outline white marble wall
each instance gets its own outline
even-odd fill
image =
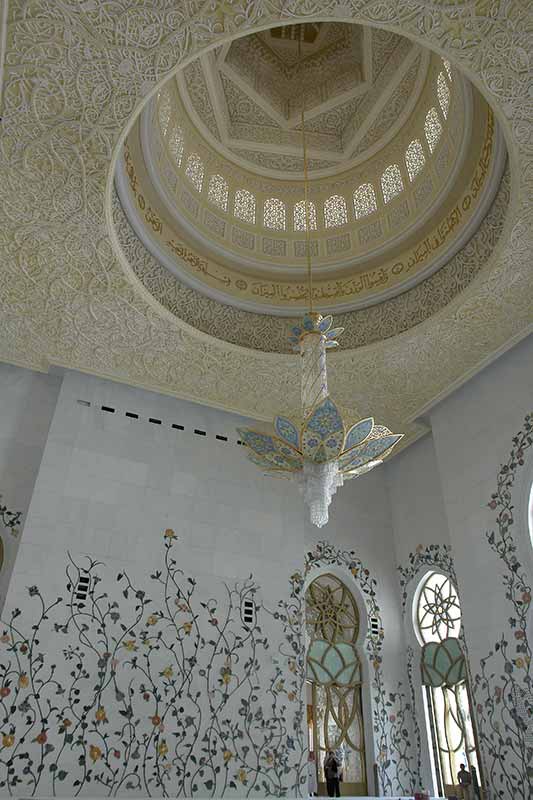
[[[0,491],[5,505],[12,511],[21,511],[24,525],[57,399],[60,383],[59,378],[0,363]],[[2,536],[4,551],[4,563],[0,573],[0,613],[3,607],[20,540],[5,532]]]

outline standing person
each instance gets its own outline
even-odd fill
[[[316,766],[315,755],[313,751],[309,751],[308,762],[307,766],[308,770],[308,793],[311,798],[317,795],[317,781]]]
[[[324,770],[327,788],[328,797],[340,797],[339,769],[339,765],[333,751],[329,751],[324,763]]]
[[[474,796],[473,791],[471,774],[467,771],[465,765],[461,763],[460,768],[458,775],[458,780],[462,790],[464,800],[474,800]]]

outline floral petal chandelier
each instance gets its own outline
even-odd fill
[[[372,417],[361,420],[348,428],[338,408],[329,395],[327,381],[326,351],[338,346],[337,339],[345,329],[332,327],[333,321],[330,315],[324,316],[313,310],[313,298],[308,190],[308,168],[305,132],[304,101],[305,94],[302,88],[301,128],[302,132],[304,179],[304,195],[309,310],[304,316],[300,325],[293,328],[290,342],[301,357],[301,396],[302,424],[298,425],[284,416],[276,416],[274,422],[275,434],[267,434],[250,429],[238,429],[241,439],[249,450],[248,458],[268,474],[296,479],[310,511],[311,523],[322,528],[329,520],[329,506],[336,491],[347,480],[364,474],[383,462],[404,434],[392,434],[388,428],[375,424]]]

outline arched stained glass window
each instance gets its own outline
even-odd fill
[[[381,177],[381,185],[384,202],[387,203],[400,193],[402,192],[404,188],[401,174],[399,166],[396,164],[392,164],[385,169]]]
[[[247,190],[243,189],[240,189],[235,192],[234,201],[234,208],[233,212],[235,217],[249,224],[255,224],[256,206],[255,196]]]
[[[202,191],[204,172],[204,166],[202,161],[198,154],[192,152],[187,159],[185,173],[187,177],[195,187],[199,193]]]
[[[437,111],[435,107],[431,107],[427,113],[424,125],[424,131],[430,152],[434,151],[441,136],[443,128]]]
[[[307,667],[311,702],[308,708],[309,732],[310,738],[309,747],[315,754],[318,781],[321,787],[325,785],[324,761],[330,749],[334,752],[343,772],[343,786],[349,796],[365,795],[367,791],[361,694],[361,667],[356,645],[359,633],[359,615],[357,606],[351,593],[343,582],[333,574],[326,574],[318,577],[310,584],[306,594],[306,628],[309,644],[307,655]]]
[[[450,90],[445,78],[444,73],[442,71],[438,74],[437,81],[437,93],[439,102],[444,118],[447,119],[450,101]]]
[[[442,60],[444,68],[445,68],[448,78],[451,83],[452,80],[452,70],[451,65],[449,60],[443,58]]]
[[[227,211],[228,201],[228,185],[225,179],[219,174],[210,176],[208,188],[208,200],[223,211]]]
[[[163,92],[159,94],[158,103],[158,115],[159,123],[163,136],[166,136],[168,129],[171,113],[171,104],[170,97],[168,92]]]
[[[168,135],[167,140],[169,150],[179,168],[181,166],[184,149],[184,142],[183,133],[181,127],[174,125],[171,129]]]
[[[357,188],[354,192],[353,197],[354,211],[356,219],[362,218],[376,211],[377,209],[377,205],[375,193],[373,185],[369,183],[365,183]]]
[[[331,195],[324,203],[323,210],[325,227],[328,228],[341,226],[347,223],[347,208],[345,198],[339,195]]]
[[[307,230],[307,220],[306,216],[305,200],[301,200],[294,205],[293,212],[293,223],[295,231],[303,231]],[[312,230],[317,230],[317,225],[316,206],[312,201],[308,201],[309,229]]]
[[[413,139],[407,148],[405,156],[405,161],[410,180],[413,181],[416,176],[423,168],[425,164],[425,158],[423,148],[421,142],[417,139]]]
[[[285,230],[286,226],[286,211],[284,202],[277,198],[270,198],[264,201],[263,219],[265,227],[274,230]]]
[[[450,578],[440,572],[431,572],[423,578],[415,598],[414,616],[417,636],[422,645],[421,670],[429,726],[430,746],[435,754],[436,782],[435,793],[442,796],[459,795],[458,774],[461,764],[465,764],[472,777],[473,784],[482,777],[479,768],[480,762],[472,719],[472,705],[467,676],[466,661],[460,638],[461,626],[461,609],[457,590]]]

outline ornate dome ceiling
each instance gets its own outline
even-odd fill
[[[309,186],[314,305],[324,312],[335,312],[337,322],[347,327],[343,346],[357,346],[400,333],[434,314],[469,283],[481,266],[466,255],[482,244],[485,259],[497,242],[508,201],[508,181],[501,181],[505,160],[504,142],[492,112],[479,93],[445,60],[390,32],[336,22],[276,28],[237,39],[202,56],[176,75],[148,105],[128,135],[115,180],[120,199],[114,212],[118,238],[137,274],[156,300],[190,325],[230,342],[269,351],[289,352],[288,334],[298,315],[307,308],[306,237],[301,166],[301,104],[304,97],[312,167]]]

